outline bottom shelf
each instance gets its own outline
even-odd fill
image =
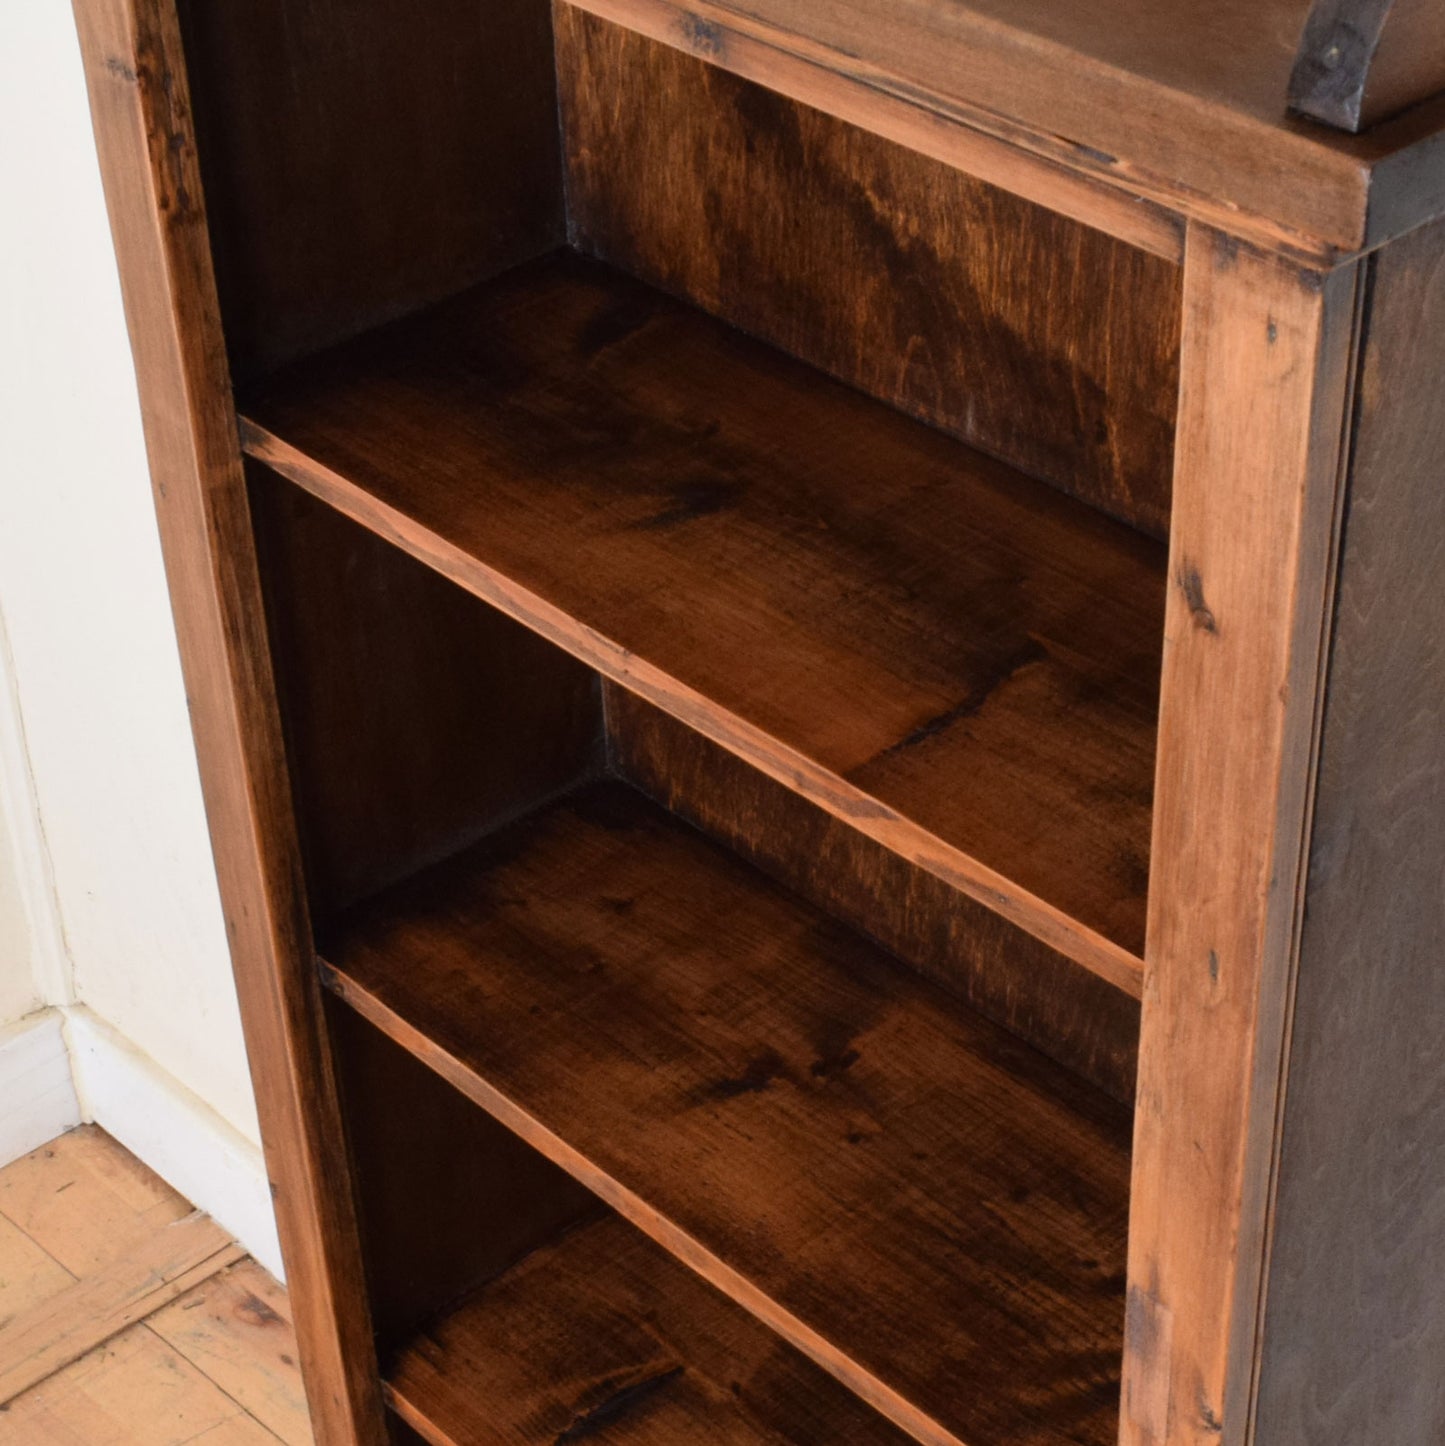
[[[824,1372],[622,1220],[610,1215],[578,1227],[530,1254],[402,1346],[387,1372],[387,1392],[392,1408],[432,1446],[592,1442],[621,1446],[796,1444],[800,1446],[903,1446],[909,1439]]]
[[[984,1446],[1107,1446],[1117,1439],[1129,1190],[1129,1113],[620,782],[585,786],[357,908],[323,942],[323,979],[360,1014],[503,1124],[922,1440]]]

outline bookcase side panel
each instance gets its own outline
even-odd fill
[[[1121,1441],[1127,1446],[1235,1446],[1245,1440],[1282,1063],[1297,949],[1304,834],[1314,771],[1320,692],[1358,324],[1358,267],[1318,274],[1214,232],[1195,229],[1186,258],[1183,383],[1175,486],[1130,1229],[1130,1292]]]
[[[1376,258],[1363,360],[1323,731],[1267,1290],[1255,1441],[1336,1440],[1367,1446],[1430,1446],[1445,1436],[1445,1102],[1445,979],[1445,639],[1439,592],[1445,565],[1445,414],[1439,396],[1445,365],[1445,226],[1436,224],[1393,244]]]
[[[310,1406],[319,1446],[384,1446],[386,1438],[335,1087],[322,1035],[321,1011],[282,754],[229,379],[223,351],[179,33],[172,0],[78,0],[75,9],[133,352],[160,530],[236,982]]]

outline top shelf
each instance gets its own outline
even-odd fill
[[[1445,210],[1445,97],[1437,97],[1354,136],[1289,113],[1288,95],[1312,0],[1219,0],[1210,4],[1161,3],[1155,0],[752,0],[574,0],[577,6],[828,109],[820,93],[835,81],[918,106],[1230,230],[1245,229],[1304,250],[1351,252],[1383,241]]]

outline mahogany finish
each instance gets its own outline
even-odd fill
[[[520,269],[447,305],[282,373],[246,399],[245,447],[253,455],[923,866],[1010,916],[1035,935],[1135,994],[1143,936],[1164,580],[1162,550],[1132,531],[597,263],[563,253]]]
[[[556,11],[571,232],[575,244],[856,386],[1160,537],[1167,532],[1178,370],[1180,274],[1178,266],[735,76],[564,4]]]
[[[1441,29],[1427,0],[948,0],[440,0],[422,13],[395,0],[76,0],[204,787],[309,1397],[319,1446],[615,1441],[926,1442],[934,1446],[1439,1445],[1445,1320],[1432,1287],[1445,1252],[1445,1072],[1438,1061],[1445,694],[1434,600],[1445,539],[1438,478],[1445,193]],[[1289,111],[1288,80],[1301,52],[1348,125],[1353,136]]]
[[[214,287],[177,17],[168,0],[98,0],[77,6],[77,17],[139,389],[146,445],[234,972],[291,1296],[291,1308],[311,1410],[321,1442],[384,1446],[386,1439],[336,1087],[321,1018],[321,992],[310,968],[312,945],[230,386]]]
[[[1445,97],[1355,137],[1289,115],[1285,98],[1311,0],[1215,0],[1204,4],[1135,0],[850,0],[820,6],[816,0],[573,0],[576,6],[848,119],[890,112],[893,100],[912,108],[922,129],[968,129],[998,139],[1024,160],[1063,166],[1107,193],[1090,210],[1118,224],[1111,202],[1116,190],[1163,206],[1177,214],[1325,264],[1397,237],[1445,209]],[[1009,186],[1047,185],[1032,171]]]
[[[564,1230],[599,1218],[603,1211],[595,1196],[473,1104],[361,1016],[328,995],[327,1026],[347,1120],[347,1138],[367,1269],[367,1297],[383,1362],[463,1294],[499,1275]]]
[[[249,0],[241,6],[198,0],[166,0],[180,6],[198,101],[195,121],[228,348],[238,376],[247,376],[434,301],[559,243],[564,237],[554,71],[546,4],[526,0],[428,0],[424,26],[409,0]]]
[[[633,1228],[611,1215],[543,1246],[435,1320],[397,1355],[386,1376],[390,1403],[435,1446],[473,1446],[486,1442],[579,1442],[595,1438],[619,1446],[771,1446],[784,1441],[804,1446],[904,1446],[910,1439]]]
[[[1101,1444],[1115,1439],[1128,1189],[1129,1114],[657,809],[614,782],[560,802],[360,908],[323,947],[333,990],[651,1233],[928,1442]]]
[[[263,569],[273,657],[312,911],[319,920],[464,847],[494,827],[596,770],[604,748],[601,699],[595,674],[366,530],[255,464],[249,464],[250,496]]]
[[[914,865],[624,688],[608,682],[604,687],[609,759],[621,777],[831,914],[879,942],[927,977],[1124,1102],[1133,1102],[1137,1066],[1139,1005],[1132,997],[1039,942],[989,908],[952,888],[928,870]]]

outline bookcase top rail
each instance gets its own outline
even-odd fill
[[[1329,262],[1374,247],[1445,211],[1445,7],[1439,0],[1228,0],[1168,5],[1153,0],[773,0],[570,0],[573,4],[781,88],[797,90],[799,69],[846,80],[888,104],[902,99],[1103,183],[1100,192],[1124,190],[1229,231]],[[1348,134],[1297,90],[1312,55],[1328,55],[1340,28],[1359,23],[1379,40],[1360,49],[1360,134]]]

